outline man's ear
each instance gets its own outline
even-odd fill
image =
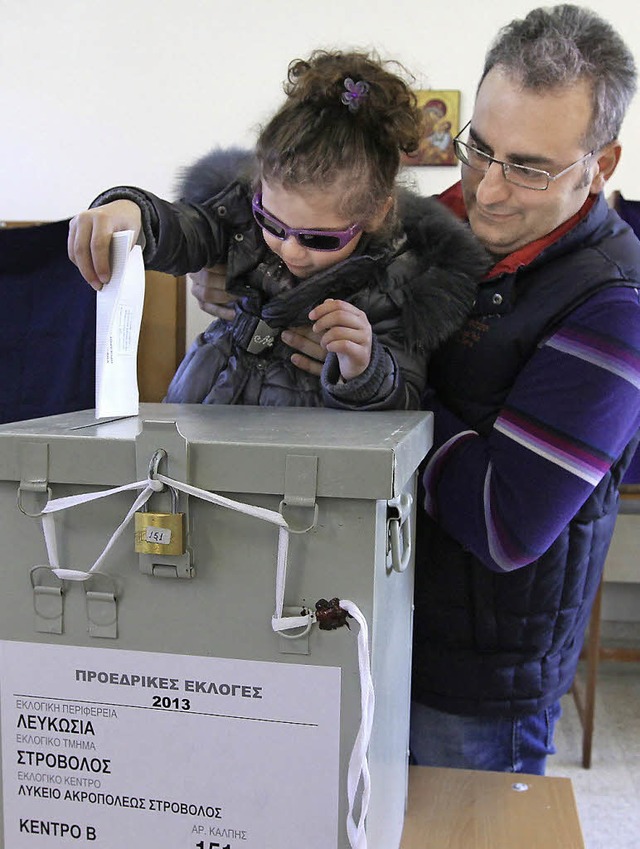
[[[603,190],[606,183],[614,172],[618,164],[621,153],[621,146],[619,140],[614,140],[604,147],[597,156],[596,163],[596,169],[590,185],[590,194],[598,194]]]

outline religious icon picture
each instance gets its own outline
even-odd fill
[[[443,165],[458,165],[453,148],[453,140],[459,131],[460,90],[417,90],[416,94],[419,107],[423,113],[424,125],[423,135],[418,148],[414,153],[402,156],[402,164],[414,166]]]

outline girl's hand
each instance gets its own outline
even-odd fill
[[[111,276],[109,257],[111,238],[116,231],[133,230],[137,241],[141,226],[141,212],[136,203],[128,200],[119,200],[85,211],[74,217],[70,223],[68,239],[68,256],[79,269],[82,275],[94,289],[100,290],[103,284],[108,282]]]
[[[313,332],[320,334],[322,348],[337,355],[339,361],[341,375],[345,381],[361,375],[368,366],[371,358],[372,344],[372,328],[365,313],[350,303],[341,300],[327,299],[308,314],[313,323]]]

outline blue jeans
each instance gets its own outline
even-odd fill
[[[413,701],[411,707],[410,748],[412,763],[419,765],[534,774],[544,775],[547,754],[554,754],[553,735],[555,724],[561,713],[560,702],[555,703],[537,714],[513,718],[504,717],[462,716],[441,712]]]

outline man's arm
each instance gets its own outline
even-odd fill
[[[561,327],[537,350],[519,376],[489,435],[483,439],[434,399],[426,405],[435,412],[435,443],[424,474],[427,511],[445,530],[494,571],[509,571],[530,563],[546,551],[577,512],[640,427],[640,303],[636,289],[618,288],[599,293],[573,312]]]

